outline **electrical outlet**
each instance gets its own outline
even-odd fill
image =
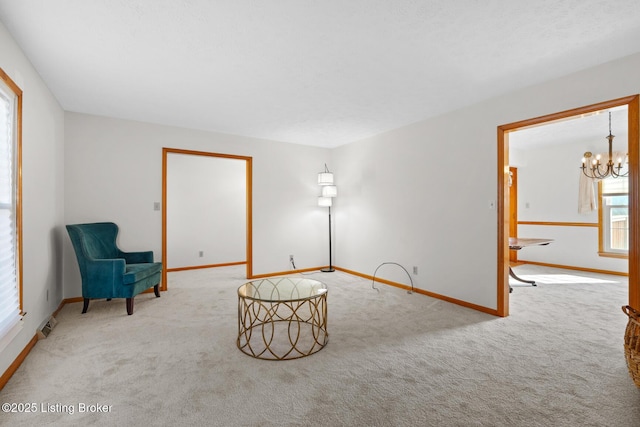
[[[294,255],[290,255],[289,258],[290,262],[293,262],[294,258]]]
[[[418,268],[417,266],[413,266],[413,273],[414,275],[418,275]]]
[[[161,206],[160,202],[154,202],[154,211],[160,211],[161,207]]]
[[[204,253],[203,251],[199,251],[199,257],[203,257]]]

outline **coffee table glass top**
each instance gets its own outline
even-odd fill
[[[238,288],[238,295],[241,297],[261,301],[269,302],[290,301],[303,300],[317,297],[326,294],[328,291],[327,286],[321,282],[316,280],[298,277],[274,277],[270,278],[256,280],[246,283]]]

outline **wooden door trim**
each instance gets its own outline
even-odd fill
[[[509,193],[510,197],[510,226],[509,237],[518,237],[518,212],[517,201],[518,179],[518,169],[515,167],[509,167],[511,182]],[[511,263],[517,262],[518,258],[518,251],[510,250],[509,257]]]
[[[509,315],[509,285],[508,281],[509,253],[508,247],[509,227],[509,197],[508,181],[509,167],[509,148],[508,133],[515,130],[575,116],[624,105],[628,105],[628,122],[629,182],[630,232],[629,267],[629,305],[640,310],[640,286],[637,282],[640,277],[640,125],[640,94],[626,97],[612,100],[521,121],[498,126],[497,130],[498,150],[498,186],[497,190],[498,198],[498,231],[497,242],[498,246],[497,275],[497,312],[499,316],[505,317]]]
[[[247,163],[245,171],[246,177],[246,272],[247,278],[253,278],[252,255],[252,157],[210,152],[170,148],[163,147],[162,152],[162,258],[163,266],[161,290],[167,291],[167,187],[167,160],[168,154],[181,154],[243,160]]]

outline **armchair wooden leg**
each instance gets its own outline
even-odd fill
[[[156,297],[160,297],[159,284],[156,284],[154,287],[154,292]]]
[[[131,298],[126,298],[126,306],[128,316],[133,314],[134,306],[134,299],[133,297]]]
[[[87,311],[89,304],[90,299],[88,298],[84,298],[84,302],[83,307],[82,314],[85,314]]]

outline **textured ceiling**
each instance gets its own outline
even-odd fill
[[[0,0],[0,18],[34,65],[65,110],[312,145],[333,147],[380,133],[523,87],[640,51],[640,0],[457,0],[453,1],[405,0],[35,0]]]

